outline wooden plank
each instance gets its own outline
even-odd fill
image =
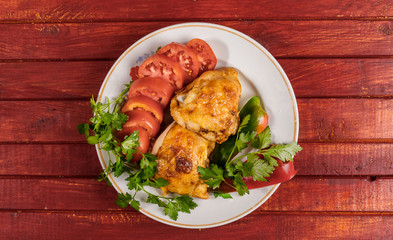
[[[386,179],[378,178],[375,180],[371,180],[364,178],[344,178],[340,179],[332,178],[325,179],[321,178],[303,178],[299,177],[282,184],[269,200],[265,204],[261,206],[259,210],[295,211],[346,211],[355,212],[378,211],[383,211],[392,212],[393,208],[393,197],[388,193],[393,191],[393,179],[388,178]]]
[[[326,211],[348,211],[353,212],[357,211],[368,212],[393,212],[393,195],[388,193],[393,191],[393,179],[387,178],[378,178],[374,181],[370,181],[366,178],[327,178],[327,179],[295,177],[293,180],[282,184],[269,200],[256,211],[311,211],[315,212]],[[113,187],[108,186],[102,182],[98,182],[92,179],[78,179],[68,178],[54,179],[50,178],[44,179],[34,178],[30,179],[18,178],[0,178],[0,189],[3,194],[0,204],[0,209],[13,209],[78,210],[121,210],[114,202],[117,198],[117,194]]]
[[[291,82],[292,86],[297,97],[346,97],[369,96],[389,96],[393,95],[393,83],[392,79],[393,73],[393,59],[279,59],[278,61],[283,68]]]
[[[393,59],[332,59],[278,59],[287,74],[297,97],[353,97],[364,96],[381,97],[393,95],[393,82],[391,78],[393,74]],[[76,99],[89,98],[93,95],[97,95],[100,86],[114,61],[83,61],[61,62],[14,62],[0,63],[1,70],[0,75],[0,99],[44,99]],[[49,85],[47,79],[53,83]]]
[[[0,212],[0,233],[10,239],[23,237],[30,239],[57,239],[61,238],[70,239],[130,239],[130,235],[134,239],[158,238],[167,239],[182,239],[186,238],[195,239],[227,239],[235,236],[239,239],[258,239],[262,236],[267,239],[323,239],[327,238],[342,239],[390,239],[393,233],[393,219],[391,215],[324,214],[311,215],[302,213],[289,214],[283,213],[258,212],[250,214],[244,218],[221,227],[202,229],[195,229],[175,228],[150,219],[144,215],[135,213],[101,212],[20,212]],[[149,231],[145,232],[148,225]]]
[[[301,143],[300,144],[304,149],[295,156],[295,166],[298,170],[298,175],[337,175],[341,176],[366,175],[371,176],[392,175],[393,171],[393,164],[392,160],[393,152],[393,143]]]
[[[265,47],[276,57],[317,57],[326,56],[330,57],[353,56],[393,56],[393,41],[390,21],[339,21],[317,20],[315,21],[246,21],[242,22],[228,21],[221,21],[217,23],[236,29],[250,36]],[[37,24],[0,24],[0,59],[114,59],[119,57],[121,53],[136,41],[150,32],[177,22],[134,22],[108,23],[59,23]]]
[[[187,4],[180,0],[165,2],[159,2],[152,0],[143,0],[133,1],[131,6],[129,2],[122,0],[108,1],[94,1],[90,0],[81,2],[76,0],[68,1],[50,1],[24,2],[21,0],[14,0],[3,4],[3,10],[0,16],[0,20],[52,21],[109,20],[145,20],[147,15],[151,19],[171,20],[175,18],[194,21],[202,19],[239,19],[300,18],[339,18],[374,17],[382,17],[393,16],[393,10],[389,1],[370,1],[360,2],[352,0],[338,1],[340,0],[316,0],[311,4],[306,0],[301,0],[294,2],[290,2],[283,0],[254,1],[250,0],[240,1],[231,0],[227,1],[214,2],[205,0],[187,2]],[[167,11],[168,7],[171,11]],[[235,6],[236,11],[233,11]]]
[[[334,141],[351,140],[374,140],[385,141],[393,138],[393,126],[392,128],[393,117],[391,113],[393,106],[393,101],[390,99],[297,99],[299,111],[300,127],[299,139],[304,140]]]
[[[0,73],[0,99],[65,99],[72,99],[89,98],[93,95],[97,95],[101,84],[110,68],[113,63],[112,61],[86,61],[77,62],[27,62],[5,63],[0,63],[0,69],[3,69]]]
[[[308,140],[317,141],[346,141],[350,140],[377,141],[389,141],[393,138],[392,117],[391,110],[393,107],[393,99],[298,99],[298,103],[300,119],[300,141]],[[85,141],[84,137],[77,133],[76,128],[79,123],[87,122],[91,116],[90,102],[85,101],[3,101],[0,110],[0,142],[27,142],[34,141],[57,142]],[[364,118],[365,114],[368,114],[368,119]]]
[[[66,176],[89,176],[93,177],[98,175],[101,171],[101,167],[94,146],[87,144],[8,144],[0,145],[0,175],[23,175]]]
[[[386,175],[391,176],[393,171],[393,163],[391,159],[393,155],[393,143],[308,143],[300,142],[303,150],[295,156],[295,166],[298,171],[298,175],[331,176],[361,176],[382,176]],[[83,176],[95,178],[101,171],[101,167],[94,146],[84,144],[0,144],[0,175],[18,175],[41,176]]]
[[[89,101],[4,101],[0,110],[0,141],[4,141],[17,142],[21,141],[25,142],[36,141],[50,142],[86,141],[84,137],[77,132],[77,124],[87,122],[92,115]]]

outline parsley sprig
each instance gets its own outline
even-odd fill
[[[246,115],[241,121],[240,125],[236,134],[236,138],[224,165],[210,164],[209,168],[198,167],[198,171],[202,179],[204,179],[206,184],[214,190],[219,188],[223,182],[236,190],[240,196],[250,193],[243,179],[247,177],[252,177],[254,181],[267,181],[267,179],[278,165],[277,158],[283,162],[293,161],[293,156],[302,149],[299,145],[294,142],[287,144],[271,144],[271,131],[269,126],[262,132],[258,134],[254,131],[243,131],[250,120],[250,115]],[[241,154],[239,156],[233,157],[233,153],[239,153],[250,145],[256,150],[252,152]],[[218,191],[217,196],[221,196],[223,194]],[[246,159],[246,161],[242,161],[242,159]]]
[[[154,176],[157,170],[156,163],[156,157],[149,153],[142,154],[142,159],[137,163],[132,162],[131,160],[136,152],[139,145],[139,132],[136,131],[125,137],[123,141],[119,140],[116,136],[116,132],[121,130],[124,123],[128,120],[128,116],[119,111],[132,83],[131,81],[116,99],[111,101],[106,97],[106,103],[96,102],[93,95],[90,101],[93,114],[88,123],[79,124],[77,128],[80,134],[84,134],[88,143],[93,145],[98,144],[101,149],[107,151],[109,162],[108,167],[100,174],[99,181],[106,180],[107,184],[111,186],[108,176],[112,173],[116,178],[125,173],[130,176],[126,179],[128,188],[132,194],[128,193],[119,193],[118,197],[115,203],[123,208],[129,206],[137,210],[140,210],[140,202],[136,197],[138,192],[145,192],[147,195],[146,202],[156,204],[163,209],[165,215],[168,215],[172,220],[177,220],[179,212],[190,213],[190,210],[194,209],[197,205],[190,196],[184,195],[182,196],[166,197],[154,194],[149,191],[148,187],[153,187],[157,188],[165,186],[169,183],[161,178],[155,179]]]

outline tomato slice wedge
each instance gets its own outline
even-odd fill
[[[156,136],[159,131],[160,127],[160,121],[154,117],[151,113],[142,109],[135,109],[125,113],[129,118],[127,121],[123,126],[124,128],[135,127],[141,127],[147,131],[149,135],[150,138]]]
[[[174,89],[171,84],[164,80],[160,78],[154,77],[144,77],[136,80],[131,84],[129,92],[129,97],[138,96],[142,95],[150,98],[154,100],[160,104],[163,109],[167,106],[174,92]]]
[[[139,77],[139,73],[138,75],[139,70],[139,66],[135,66],[130,69],[130,74],[132,81],[134,81],[138,79]]]
[[[137,96],[131,96],[123,107],[122,106],[121,112],[124,113],[136,109],[143,109],[151,113],[154,117],[158,119],[161,124],[164,115],[163,110],[163,109],[159,103],[148,97],[141,95]]]
[[[139,68],[138,72],[139,78],[146,77],[158,77],[164,80],[169,82],[176,90],[182,88],[185,79],[185,75],[180,63],[164,55],[154,54],[143,62]]]
[[[157,53],[157,54],[161,54],[167,56],[176,61],[179,62],[185,74],[185,84],[189,83],[196,78],[199,72],[200,66],[200,64],[196,54],[193,50],[187,47],[186,45],[178,43],[170,43],[161,48]]]
[[[282,161],[278,160],[277,161],[279,166],[275,167],[275,171],[271,174],[269,178],[266,179],[269,181],[254,181],[252,177],[249,177],[243,178],[243,180],[249,190],[268,186],[273,185],[278,183],[282,183],[290,180],[291,179],[296,175],[297,171],[294,167],[294,163],[292,161],[290,162],[283,163]],[[228,186],[228,185],[224,183],[220,186],[219,190],[225,192],[234,192],[237,191],[233,188]],[[226,179],[227,183],[233,184],[231,180]]]
[[[213,51],[209,45],[208,43],[201,39],[196,38],[191,40],[185,45],[188,47],[194,50],[197,55],[200,65],[200,69],[199,73],[201,74],[203,72],[214,69],[217,63],[217,59]]]

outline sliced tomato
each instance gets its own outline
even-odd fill
[[[217,63],[217,59],[213,51],[209,45],[203,40],[195,38],[195,39],[190,40],[186,45],[188,47],[194,50],[197,55],[200,65],[200,73],[204,72],[208,70],[213,70],[215,67]]]
[[[200,66],[200,64],[196,54],[193,50],[187,47],[186,45],[178,43],[171,43],[161,48],[156,54],[160,54],[165,55],[178,62],[179,62],[185,74],[185,84],[189,83],[196,78],[199,72]]]
[[[163,109],[167,106],[174,92],[174,89],[170,83],[160,78],[154,77],[144,77],[136,80],[131,84],[129,92],[129,97],[138,96],[142,95],[150,98],[154,100],[160,104]]]
[[[130,70],[130,74],[132,81],[134,81],[138,79],[139,77],[138,73],[139,69],[139,66],[134,66],[136,67],[132,67]]]
[[[141,127],[136,126],[134,127],[123,127],[123,129],[122,130],[118,132],[117,136],[119,140],[124,141],[125,137],[130,135],[133,131],[138,131],[140,145],[137,147],[137,151],[134,155],[132,159],[132,161],[138,161],[142,159],[142,154],[146,153],[149,149],[150,145],[150,140],[148,132],[143,128]]]
[[[149,137],[155,137],[159,131],[160,129],[160,121],[156,118],[149,112],[145,110],[141,109],[133,109],[135,110],[128,111],[125,113],[128,117],[129,118],[125,124],[124,123],[123,128],[136,127],[141,127],[147,131],[149,135]]]
[[[121,112],[124,113],[136,109],[143,109],[151,113],[154,117],[158,119],[160,123],[162,122],[164,113],[163,114],[163,109],[159,103],[152,99],[148,97],[141,95],[137,96],[131,96],[126,103],[122,108]]]
[[[180,63],[164,55],[154,54],[143,62],[139,68],[138,74],[140,78],[145,77],[158,77],[167,81],[176,89],[174,90],[181,89],[183,86],[185,75]]]
[[[248,177],[244,178],[243,179],[248,189],[254,189],[272,185],[279,183],[282,183],[288,181],[293,178],[296,174],[297,170],[294,169],[294,165],[293,162],[289,162],[285,163],[279,160],[277,160],[279,166],[275,167],[275,171],[271,174],[269,178],[266,179],[269,181],[254,181],[252,177]],[[234,188],[230,187],[226,184],[222,184],[219,189],[220,191],[227,192],[232,192],[236,191]],[[228,183],[232,184],[231,180],[225,179]]]

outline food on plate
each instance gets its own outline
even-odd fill
[[[126,103],[122,108],[121,111],[122,113],[126,113],[132,110],[137,109],[143,109],[149,112],[156,118],[161,122],[163,119],[163,109],[160,104],[149,97],[144,96],[140,95],[141,96],[134,96],[130,97]]]
[[[287,144],[272,144],[270,127],[266,126],[262,132],[258,132],[264,127],[265,123],[266,114],[261,106],[259,98],[256,96],[250,99],[240,111],[240,124],[238,129],[236,135],[232,136],[225,142],[217,146],[210,157],[211,161],[209,168],[198,168],[200,175],[213,190],[228,191],[228,185],[231,189],[235,189],[241,196],[249,192],[249,189],[266,186],[291,179],[297,173],[293,169],[293,165],[288,164],[293,161],[293,156],[303,149],[294,142]],[[251,151],[241,152],[249,146],[253,146]],[[291,165],[293,170],[290,171]]]
[[[130,71],[130,75],[133,81],[129,88],[128,99],[120,111],[128,116],[128,120],[122,125],[126,130],[118,132],[118,139],[124,139],[132,133],[128,131],[132,128],[139,127],[148,132],[149,140],[149,146],[151,140],[159,133],[160,126],[164,119],[164,110],[168,104],[174,93],[174,91],[183,88],[184,84],[191,83],[200,72],[200,60],[197,56],[202,54],[202,51],[197,52],[183,44],[179,43],[170,43],[163,47],[154,54],[145,60],[140,66],[132,67]],[[141,147],[135,152],[133,160],[137,161],[141,159],[141,154],[147,153],[149,148]],[[211,49],[210,47],[205,49]]]
[[[207,186],[199,176],[198,167],[208,167],[209,162],[208,157],[212,150],[214,149],[215,143],[206,139],[195,133],[186,129],[175,123],[170,128],[164,139],[162,144],[157,153],[157,172],[155,176],[157,178],[162,178],[168,181],[168,185],[162,187],[163,193],[165,196],[168,191],[180,194],[187,194],[191,196],[206,199],[209,197],[207,190]]]
[[[90,102],[93,110],[93,116],[88,123],[78,125],[78,131],[86,137],[89,144],[97,144],[100,149],[113,153],[108,155],[108,164],[101,177],[107,180],[110,174],[120,178],[125,172],[128,190],[134,193],[120,193],[115,203],[121,207],[132,206],[138,211],[140,207],[138,192],[143,191],[146,195],[145,202],[159,205],[171,219],[176,220],[179,212],[188,213],[197,206],[192,197],[205,199],[209,198],[209,192],[214,192],[215,197],[231,198],[230,192],[235,189],[240,196],[248,193],[248,189],[252,189],[286,181],[292,178],[296,172],[293,167],[293,156],[302,148],[294,142],[287,144],[272,144],[270,129],[268,125],[268,117],[261,105],[258,97],[251,98],[239,112],[238,106],[242,90],[235,68],[225,68],[214,70],[217,63],[216,56],[208,44],[200,39],[193,39],[186,44],[172,43],[164,46],[138,66],[133,66],[130,71],[131,81],[115,100],[106,99],[106,103],[96,102],[93,97]],[[171,114],[175,122],[155,141],[162,126],[169,114],[163,114],[169,103]],[[161,188],[164,195],[152,193],[147,187]],[[251,146],[251,152],[245,153],[241,151]],[[156,142],[152,152],[151,143]],[[176,193],[170,196],[169,192]]]
[[[208,168],[209,164],[208,157],[213,150],[216,142],[220,143],[236,132],[239,122],[238,103],[240,98],[241,86],[237,77],[237,71],[232,68],[225,68],[203,73],[200,77],[196,79],[183,90],[179,91],[173,98],[170,105],[171,114],[176,122],[167,133],[157,154],[157,172],[156,177],[160,177],[168,181],[168,185],[162,187],[163,193],[172,192],[180,194],[187,194],[191,196],[202,198],[208,198],[207,187],[206,183],[199,177],[198,171],[198,167]]]
[[[142,153],[144,153],[148,152],[150,145],[150,136],[146,129],[138,126],[133,126],[129,127],[124,125],[122,129],[119,133],[118,131],[117,137],[122,141],[124,141],[125,137],[130,135],[131,133],[136,132],[138,133],[138,137],[139,145],[136,149],[136,151],[132,159],[134,161],[138,161],[142,159]]]
[[[139,68],[138,72],[140,78],[145,77],[157,77],[162,79],[168,82],[177,90],[182,88],[184,83],[185,78],[185,74],[179,62],[169,57],[164,55],[154,54],[143,62]]]
[[[133,80],[148,76],[161,78],[169,82],[174,86],[175,90],[181,89],[184,85],[188,84],[199,75],[208,70],[214,70],[217,63],[217,59],[212,49],[206,41],[197,38],[190,40],[187,44],[172,42],[158,49],[156,53],[147,59],[139,66],[135,66],[130,69],[130,75]]]
[[[265,177],[267,181],[256,181],[251,177],[245,177],[242,179],[247,187],[247,189],[254,189],[268,186],[288,181],[294,177],[296,175],[297,171],[295,170],[293,161],[291,161],[284,163],[282,161],[278,160],[278,166],[276,166],[274,170],[270,175],[269,177]],[[230,184],[230,185],[226,184],[221,184],[219,188],[220,191],[225,192],[233,192],[237,190],[230,186],[233,182],[233,181],[227,179],[226,181]]]
[[[268,124],[268,115],[262,107],[258,96],[253,96],[255,97],[250,98],[242,108],[239,113],[240,119],[244,119],[249,114],[249,119],[247,123],[241,128],[240,133],[242,134],[246,134],[250,132],[256,132],[256,134],[260,134],[264,131]],[[238,153],[238,149],[234,148],[236,141],[237,136],[233,135],[228,138],[228,140],[217,146],[213,152],[211,156],[212,162],[220,165],[224,166],[227,160]]]
[[[164,81],[160,78],[154,77],[144,77],[136,80],[131,84],[129,92],[129,97],[138,96],[140,95],[148,97],[156,101],[160,104],[162,108],[166,107],[173,95],[174,89],[170,83],[166,81]]]
[[[255,131],[258,134],[265,130],[268,124],[268,116],[264,109],[261,105],[260,100],[258,96],[253,96],[255,97],[250,98],[247,102],[242,108],[239,114],[242,119],[248,115],[250,115],[250,119],[246,126],[242,129],[242,133],[243,132]]]
[[[150,138],[155,137],[158,133],[160,129],[160,127],[161,121],[154,116],[149,112],[143,109],[133,109],[135,110],[128,111],[125,113],[128,117],[128,121],[123,125],[123,128],[132,127],[141,127],[147,131],[149,135]]]
[[[205,41],[201,39],[196,38],[191,40],[185,45],[188,47],[194,50],[195,51],[200,64],[200,73],[210,70],[214,69],[217,63],[217,59],[213,51],[209,45]]]
[[[163,47],[157,51],[157,54],[159,54],[167,56],[176,61],[179,62],[185,74],[185,84],[189,83],[196,78],[199,72],[200,66],[199,61],[195,52],[193,49],[187,47],[186,45],[178,43],[170,43]]]
[[[178,92],[172,99],[170,105],[172,117],[179,125],[197,133],[209,140],[221,143],[225,141],[228,137],[236,132],[239,122],[239,116],[238,105],[241,94],[241,86],[238,77],[237,71],[233,68],[223,68],[218,70],[205,72],[184,89]]]

